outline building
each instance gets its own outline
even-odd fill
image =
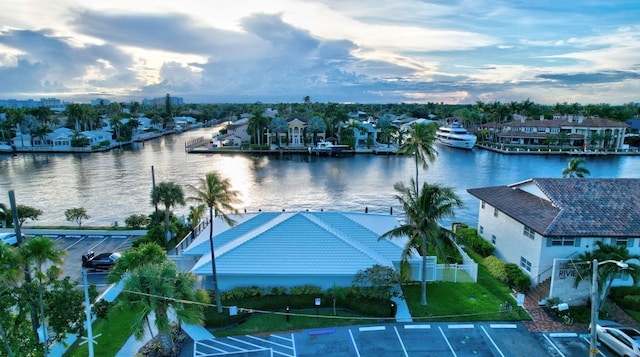
[[[595,149],[610,149],[619,150],[623,149],[624,139],[629,124],[596,117],[566,116],[555,115],[553,121],[542,118],[538,120],[527,120],[523,117],[517,120],[504,123],[490,122],[482,124],[478,127],[479,132],[485,130],[493,134],[498,144],[514,146],[522,146],[535,148],[547,146],[576,148],[588,150]]]
[[[356,273],[377,264],[398,269],[405,240],[401,239],[378,240],[379,236],[398,225],[397,219],[390,215],[332,212],[261,212],[245,214],[237,218],[238,224],[231,229],[222,219],[215,219],[214,224],[216,267],[220,290],[229,290],[237,286],[284,287],[314,285],[326,289],[336,286],[350,286]],[[209,240],[209,232],[206,228],[180,256],[182,267],[192,261],[191,271],[201,278],[203,285],[209,286],[212,273]]]
[[[534,178],[509,185],[469,189],[469,193],[480,200],[478,223],[478,234],[495,246],[495,255],[502,260],[519,265],[522,270],[529,275],[534,285],[551,280],[550,296],[573,302],[583,301],[590,289],[575,289],[571,277],[576,271],[566,264],[582,253],[594,250],[596,240],[615,246],[627,246],[631,254],[640,254],[640,178],[615,178],[605,179],[583,178]],[[616,281],[616,285],[630,285],[630,281]]]

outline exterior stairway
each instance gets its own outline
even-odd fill
[[[551,276],[549,278],[541,282],[534,287],[528,290],[526,294],[530,299],[539,303],[548,297],[550,292]]]

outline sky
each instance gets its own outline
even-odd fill
[[[166,96],[182,97],[185,103],[267,103],[302,102],[307,95],[314,102],[357,103],[436,103],[465,104],[530,100],[539,104],[572,103],[588,104],[640,102],[640,2],[636,0],[533,0],[391,0],[248,0],[218,1],[194,0],[167,1],[161,0],[4,0],[0,2],[0,99],[57,98],[78,103],[98,98],[127,102]]]

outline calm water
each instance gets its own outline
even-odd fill
[[[203,136],[210,137],[214,129],[205,128],[136,145],[132,148],[96,154],[76,155],[67,154],[45,155],[22,154],[15,156],[0,154],[0,202],[8,204],[8,190],[14,190],[18,204],[25,204],[44,210],[38,224],[67,224],[63,212],[70,207],[84,207],[91,217],[85,224],[92,225],[111,225],[117,220],[121,226],[127,216],[137,213],[150,214],[153,210],[150,200],[152,184],[150,167],[154,167],[156,182],[172,181],[181,185],[194,184],[208,172],[215,170],[232,180],[234,189],[240,191],[243,203],[238,209],[279,211],[320,210],[364,211],[367,206],[370,212],[389,213],[391,206],[395,215],[401,214],[392,184],[399,181],[408,182],[415,172],[413,157],[361,155],[339,158],[302,156],[254,156],[235,154],[185,154],[184,143],[192,138]],[[568,157],[552,156],[506,156],[478,149],[466,151],[438,147],[440,155],[427,171],[420,170],[420,180],[454,187],[457,193],[465,202],[465,208],[457,210],[455,220],[475,225],[479,202],[465,192],[469,188],[508,184],[534,177],[561,177],[561,171],[567,165]],[[640,156],[628,157],[588,157],[585,167],[591,171],[591,177],[640,177]],[[177,215],[187,215],[188,206],[174,208]]]

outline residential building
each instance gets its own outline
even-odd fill
[[[623,149],[624,139],[629,124],[597,117],[569,116],[555,115],[552,120],[548,120],[541,116],[540,120],[527,120],[523,117],[517,120],[504,123],[490,122],[482,124],[478,127],[479,131],[486,130],[494,134],[496,142],[503,145],[538,147],[556,146],[577,148],[586,150],[597,149],[614,149],[619,150]]]
[[[308,126],[308,119],[298,116],[294,116],[286,119],[288,126],[288,145],[294,147],[298,146],[301,147],[305,145],[305,130]],[[322,133],[322,137],[324,138],[324,133]]]
[[[478,220],[478,234],[495,246],[495,256],[507,262],[516,264],[531,277],[531,281],[535,285],[547,280],[551,281],[550,297],[559,297],[564,301],[574,303],[582,301],[588,296],[589,288],[575,289],[573,284],[576,268],[569,263],[580,254],[594,250],[597,241],[616,246],[626,246],[631,254],[640,254],[640,178],[534,178],[509,185],[467,189],[469,193],[480,200]],[[631,281],[616,280],[616,285],[629,285]]]

